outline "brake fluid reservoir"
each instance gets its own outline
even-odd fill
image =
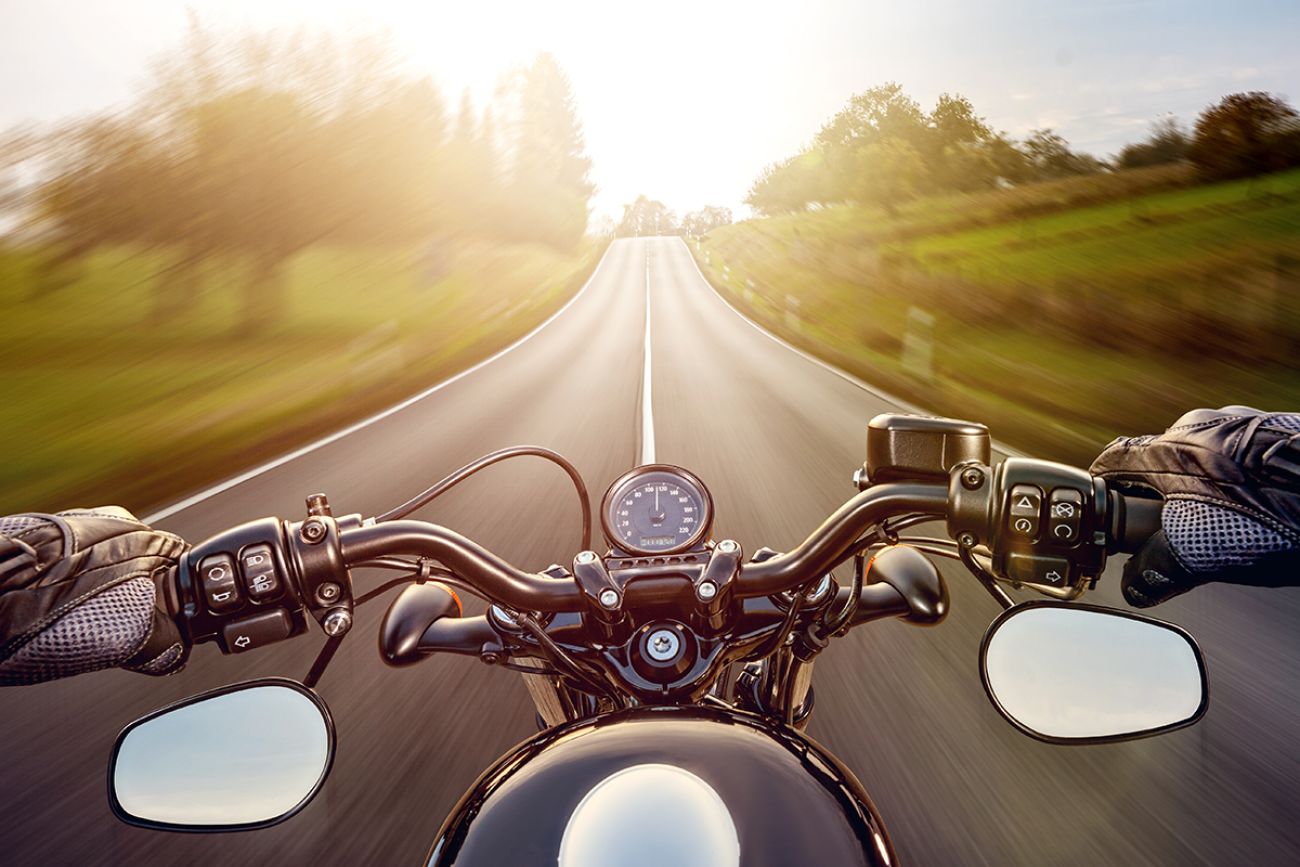
[[[981,424],[955,419],[891,413],[876,416],[867,424],[866,461],[858,478],[859,487],[864,490],[868,485],[900,481],[946,481],[953,466],[972,461],[988,465],[992,456],[988,428]]]

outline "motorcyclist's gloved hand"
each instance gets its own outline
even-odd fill
[[[183,665],[189,651],[175,623],[177,565],[189,548],[178,536],[152,529],[121,508],[110,506],[94,509],[0,517],[0,685],[29,684],[116,666],[152,675],[171,674]]]
[[[1091,472],[1115,485],[1146,487],[1164,496],[1161,530],[1125,564],[1122,593],[1133,606],[1149,607],[1210,581],[1277,587],[1300,584],[1300,413],[1268,413],[1245,407],[1231,406],[1218,410],[1202,409],[1189,412],[1162,434],[1119,439],[1109,444],[1092,465]]]

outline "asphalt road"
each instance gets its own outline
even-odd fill
[[[954,605],[946,623],[928,630],[891,622],[867,626],[830,649],[817,666],[817,713],[810,732],[853,767],[878,804],[904,864],[1294,864],[1300,847],[1300,677],[1298,592],[1211,587],[1166,605],[1159,614],[1187,626],[1200,640],[1210,668],[1212,696],[1209,715],[1193,729],[1130,744],[1067,748],[1033,742],[1004,723],[984,698],[975,664],[979,637],[998,609],[971,577],[945,568]],[[704,282],[680,239],[616,241],[579,297],[547,326],[508,353],[383,419],[183,509],[159,522],[193,541],[255,516],[301,514],[306,493],[328,491],[337,512],[379,512],[494,447],[526,442],[548,445],[575,460],[596,495],[648,450],[642,395],[648,288],[653,442],[656,459],[691,467],[712,487],[718,511],[715,536],[736,538],[747,548],[792,546],[852,492],[848,476],[862,459],[865,423],[895,405],[780,345],[727,308]],[[303,676],[322,640],[317,635],[236,658],[201,648],[183,675],[158,681],[116,671],[0,692],[0,860],[6,864],[397,864],[418,862],[447,811],[483,768],[532,730],[532,709],[516,676],[464,659],[433,659],[411,670],[386,669],[372,643],[384,604],[366,608],[320,686],[340,729],[338,759],[323,793],[296,818],[269,831],[219,835],[162,834],[129,828],[112,818],[105,799],[105,762],[119,727],[164,703],[221,684],[259,675]],[[569,560],[578,546],[578,513],[565,477],[549,465],[514,462],[494,467],[434,504],[422,516],[447,524],[531,569]],[[1114,570],[1091,601],[1117,603]]]

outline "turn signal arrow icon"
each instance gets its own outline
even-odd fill
[[[234,644],[241,649],[247,648],[251,644],[251,639],[246,635],[241,635],[235,639]]]

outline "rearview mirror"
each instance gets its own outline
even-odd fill
[[[331,768],[335,743],[334,727],[327,709],[316,694],[294,680],[271,678],[232,685],[186,699],[129,724],[118,737],[109,766],[110,801],[115,815],[129,824],[164,830],[203,831],[249,830],[273,825],[294,815],[317,794]]]
[[[1178,626],[1135,614],[1096,606],[1055,602],[1032,602],[1004,611],[990,627],[981,646],[981,676],[987,693],[998,711],[1027,735],[1052,743],[1095,743],[1131,739],[1164,733],[1193,724],[1204,714],[1208,701],[1204,661],[1194,639]]]

